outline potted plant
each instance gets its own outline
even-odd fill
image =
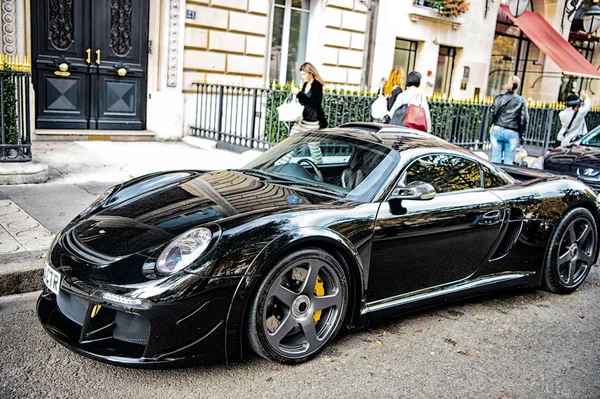
[[[452,17],[457,17],[469,11],[470,3],[466,0],[430,0],[430,2],[434,8],[436,8],[438,12],[441,16]]]

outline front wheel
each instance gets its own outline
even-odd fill
[[[598,255],[597,242],[597,227],[594,217],[586,208],[575,208],[567,213],[560,222],[552,236],[546,259],[543,277],[543,287],[547,290],[555,293],[566,294],[573,292],[581,285],[587,276]]]
[[[344,321],[348,300],[348,286],[346,274],[338,261],[328,253],[318,248],[308,248],[293,253],[280,260],[266,275],[260,286],[257,294],[251,304],[246,329],[250,345],[256,353],[267,359],[286,364],[292,364],[304,362],[316,356],[336,336]]]

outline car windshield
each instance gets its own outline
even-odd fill
[[[585,136],[584,137],[581,142],[582,145],[596,147],[600,147],[600,126],[594,129]]]
[[[260,173],[263,177],[279,184],[287,184],[301,186],[354,200],[371,201],[381,185],[398,163],[400,156],[398,152],[376,143],[348,137],[316,132],[297,134],[288,138],[272,148],[250,163],[243,169],[250,173]]]

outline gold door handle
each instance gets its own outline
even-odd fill
[[[91,62],[91,50],[89,47],[86,51],[87,55],[86,61],[89,65]]]
[[[99,65],[100,65],[101,61],[101,50],[99,49],[97,50],[96,51],[97,58],[96,60],[96,64]]]

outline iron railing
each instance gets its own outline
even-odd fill
[[[31,76],[30,72],[6,69],[0,71],[0,93],[1,97],[0,112],[0,162],[20,162],[31,161],[32,157],[31,148],[30,101],[30,94],[29,90],[31,81]]]
[[[262,150],[267,149],[288,136],[290,124],[278,121],[277,108],[289,95],[288,91],[280,90],[249,88],[212,84],[197,83],[196,116],[192,131],[193,135],[218,141],[221,147],[229,148],[242,147]],[[459,146],[473,150],[488,150],[490,146],[489,132],[491,121],[490,104],[443,101],[429,101],[433,134]],[[323,98],[324,111],[331,128],[345,123],[371,121],[370,112],[374,96],[350,94],[335,94],[327,93]],[[540,155],[553,146],[561,126],[558,115],[561,109],[530,107],[530,122],[523,136],[527,148],[531,155]],[[587,114],[587,124],[590,129],[600,124],[600,112],[592,111]]]
[[[437,11],[438,7],[438,6],[430,1],[426,0],[413,0],[413,5],[420,6],[422,6],[436,9]]]
[[[268,89],[252,88],[215,84],[195,83],[196,89],[196,110],[195,123],[192,127],[192,135],[218,141],[222,147],[229,148],[243,147],[263,150],[271,147],[288,136],[292,124],[278,121],[277,107],[282,104],[289,95],[289,91]],[[370,110],[373,97],[355,95],[325,94],[323,101],[324,111],[330,126],[337,126],[349,122],[370,120]]]

